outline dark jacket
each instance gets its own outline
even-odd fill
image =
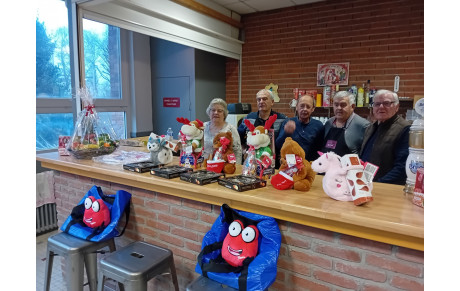
[[[260,125],[265,125],[266,120],[263,120],[263,119],[259,117],[259,113],[258,111],[256,112],[252,112],[250,113],[245,117],[241,120],[241,124],[238,127],[238,131],[243,147],[246,145],[246,135],[249,130],[244,122],[245,118],[246,119],[250,120],[252,124],[256,127]],[[271,109],[270,116],[277,114],[277,118],[275,122],[272,126],[274,130],[275,137],[275,141],[277,137],[279,132],[280,126],[283,121],[288,118],[287,116],[282,113],[276,112],[272,110]]]
[[[379,125],[376,121],[366,129],[363,140],[363,144],[361,148],[360,157],[364,162],[369,162],[379,167],[379,169],[374,178],[374,182],[379,182],[404,185],[406,180],[405,164],[409,153],[409,135],[410,123],[399,116],[396,115]]]

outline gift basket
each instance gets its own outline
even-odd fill
[[[96,112],[91,94],[87,88],[82,88],[77,93],[80,97],[84,109],[79,114],[73,133],[67,147],[67,151],[76,158],[81,159],[90,159],[94,157],[112,153],[118,146],[118,142],[119,140],[114,131],[110,121],[101,119]]]

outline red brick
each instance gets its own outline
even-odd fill
[[[170,204],[181,205],[182,202],[181,201],[182,199],[181,198],[169,195],[160,193],[157,193],[157,201],[168,203]]]
[[[360,262],[361,260],[361,255],[357,252],[352,250],[340,248],[336,246],[321,245],[317,245],[314,250],[319,253],[321,253],[330,256],[335,257],[354,262]]]
[[[145,200],[145,207],[151,211],[156,212],[154,211],[159,211],[168,213],[170,211],[170,207],[169,204],[161,203],[155,201],[151,201],[147,200],[146,202]]]
[[[282,256],[284,257],[279,257],[278,260],[277,266],[280,268],[304,275],[309,276],[310,274],[310,268],[306,264],[288,257]]]
[[[209,214],[205,213],[200,213],[200,220],[206,222],[210,224],[214,224],[218,216],[219,215],[217,215],[213,213]]]
[[[412,276],[421,277],[423,274],[423,267],[414,263],[406,263],[399,260],[392,259],[372,254],[367,254],[365,262],[370,265],[382,268],[383,269],[395,272]]]
[[[365,266],[348,264],[344,264],[340,262],[337,262],[334,269],[339,272],[343,273],[357,277],[378,282],[385,282],[387,278],[386,273],[384,272],[373,270],[368,267],[370,266]]]
[[[395,275],[397,276],[394,276],[390,283],[391,283],[391,285],[404,290],[415,291],[425,290],[424,289],[424,285],[422,280],[417,280],[403,277]]]
[[[164,233],[158,233],[158,238],[162,241],[166,243],[168,243],[181,247],[185,246],[184,245],[184,241],[176,236],[174,236]]]
[[[198,214],[196,210],[192,210],[184,209],[183,207],[179,207],[171,206],[170,210],[171,214],[179,216],[181,216],[196,220],[198,218]]]
[[[173,224],[182,227],[184,226],[184,220],[182,217],[178,217],[170,215],[171,214],[158,213],[157,215],[159,220],[169,224]]]
[[[333,289],[329,287],[320,283],[313,281],[310,279],[303,278],[295,275],[291,275],[290,277],[290,281],[291,281],[294,287],[290,290],[304,290],[325,291],[330,291]]]
[[[185,224],[187,228],[195,230],[200,232],[204,234],[210,230],[211,228],[211,226],[207,224],[201,223],[203,222],[198,222],[187,220],[185,220]]]
[[[424,252],[422,251],[415,250],[402,247],[397,247],[396,257],[404,260],[422,264],[424,263]]]
[[[315,270],[313,273],[314,278],[331,284],[350,289],[357,289],[358,285],[358,283],[353,280],[350,279],[340,275],[333,273],[319,270]]]
[[[181,240],[183,240],[183,238],[189,239],[195,241],[197,241],[197,236],[196,232],[192,231],[182,228],[172,227],[170,232],[175,235],[179,237],[180,237]]]
[[[283,234],[282,235],[282,243],[287,243],[285,244],[299,247],[309,249],[311,244],[309,240],[307,240],[307,238],[303,236],[294,235],[290,235],[285,233]]]
[[[307,252],[303,250],[302,251],[290,250],[289,251],[289,256],[298,260],[318,266],[319,266],[326,269],[332,269],[332,260],[327,258],[321,257],[311,253],[313,252]]]
[[[342,234],[340,234],[340,244],[348,246],[355,247],[366,250],[390,255],[392,252],[391,245],[366,239]]]
[[[145,224],[149,227],[163,231],[168,232],[170,231],[170,227],[168,224],[158,221],[157,221],[153,219],[147,219]]]
[[[299,234],[304,236],[308,236],[319,239],[331,242],[334,240],[334,233],[329,231],[316,228],[308,226],[292,223],[291,228],[291,232]]]
[[[207,212],[211,212],[212,210],[212,205],[210,204],[205,203],[191,200],[187,199],[184,199],[183,202],[183,206],[184,206]]]
[[[365,284],[363,287],[362,291],[398,291],[394,288],[392,288],[385,284],[386,285],[379,285]]]
[[[188,241],[184,241],[185,245],[186,248],[195,252],[199,253],[201,250],[201,242],[194,242]]]

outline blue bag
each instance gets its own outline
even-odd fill
[[[280,250],[281,240],[281,234],[277,223],[274,218],[233,209],[224,203],[221,208],[221,213],[214,223],[210,231],[207,232],[203,239],[202,247],[195,270],[199,274],[236,289],[253,291],[258,290],[265,290],[275,281],[277,273],[277,262]],[[225,245],[224,239],[229,233],[229,227],[237,220],[249,220],[249,225],[256,225],[258,232],[258,254],[254,257],[245,259],[242,266],[235,267],[229,264],[226,260],[222,258],[222,246]]]
[[[123,235],[124,232],[129,219],[131,194],[123,190],[118,190],[115,195],[104,195],[101,188],[97,186],[93,186],[81,200],[78,205],[73,208],[72,212],[61,227],[62,231],[70,234],[76,237],[90,241],[97,242],[106,240]],[[96,200],[101,198],[110,211],[110,223],[107,225],[103,225],[100,227],[92,228],[83,223],[83,217],[85,209],[85,201],[89,196],[93,196]],[[118,225],[124,213],[126,214],[125,224],[121,232],[117,228]]]

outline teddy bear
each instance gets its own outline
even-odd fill
[[[220,132],[213,138],[213,152],[209,155],[208,159],[204,161],[204,165],[207,169],[213,162],[224,161],[223,169],[217,172],[223,172],[226,174],[232,174],[235,172],[236,168],[235,164],[236,160],[232,146],[233,142],[232,133],[230,132]]]
[[[279,173],[271,177],[271,182],[272,186],[277,189],[283,190],[292,188],[299,191],[309,191],[317,173],[311,168],[311,163],[305,159],[305,153],[298,143],[290,137],[287,137],[280,151],[281,156],[280,163]]]

